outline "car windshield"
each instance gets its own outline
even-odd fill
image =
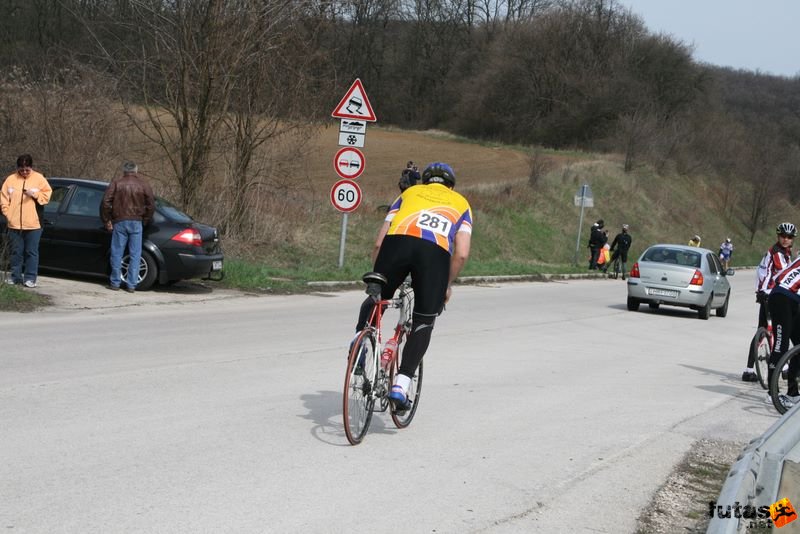
[[[645,261],[661,263],[668,263],[691,267],[699,268],[701,264],[701,257],[700,253],[686,250],[663,247],[655,247],[648,250],[642,259]]]
[[[156,208],[171,220],[178,222],[185,223],[192,222],[193,219],[165,200],[159,197],[156,197]]]

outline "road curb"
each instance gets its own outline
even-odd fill
[[[609,273],[586,272],[588,273],[540,273],[516,275],[490,275],[470,276],[460,277],[455,281],[454,285],[474,285],[486,283],[521,282],[542,282],[564,280],[595,279],[610,279]],[[352,280],[350,281],[310,281],[306,283],[310,287],[333,288],[359,288],[363,286],[363,282]],[[735,271],[755,269],[757,267],[743,266],[735,269]]]
[[[454,285],[474,285],[486,283],[521,282],[543,282],[559,280],[586,279],[606,279],[609,275],[605,273],[570,273],[558,274],[536,273],[538,274],[516,275],[493,275],[460,277],[455,281]],[[306,283],[310,287],[339,288],[355,288],[363,286],[363,282],[359,281],[310,281]]]

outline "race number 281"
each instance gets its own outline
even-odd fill
[[[420,228],[447,237],[450,230],[451,222],[445,217],[436,213],[428,211],[420,211],[416,224]]]

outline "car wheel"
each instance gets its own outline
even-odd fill
[[[649,308],[655,310],[659,309],[660,305],[659,303],[655,302],[652,302],[648,303]]]
[[[713,293],[709,298],[707,302],[703,307],[698,309],[698,317],[703,320],[707,320],[709,318],[711,310],[711,303],[713,299]]]
[[[136,290],[148,290],[153,286],[157,278],[158,272],[158,267],[154,259],[150,253],[146,251],[142,251],[138,281]],[[126,254],[122,260],[122,265],[121,274],[124,281],[127,277],[127,273],[130,260],[130,256]]]
[[[627,300],[627,309],[630,311],[636,311],[638,310],[640,305],[640,301],[637,299],[633,297],[628,297]]]
[[[724,302],[722,306],[721,307],[716,309],[716,316],[721,317],[726,317],[728,309],[730,294],[730,289],[727,294]]]

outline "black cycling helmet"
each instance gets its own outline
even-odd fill
[[[452,189],[455,185],[455,174],[451,167],[448,164],[440,162],[435,162],[428,165],[422,173],[422,184],[437,183],[441,183]]]
[[[779,235],[787,235],[793,237],[797,236],[797,230],[794,224],[788,222],[784,222],[779,224],[776,228],[776,233]]]

